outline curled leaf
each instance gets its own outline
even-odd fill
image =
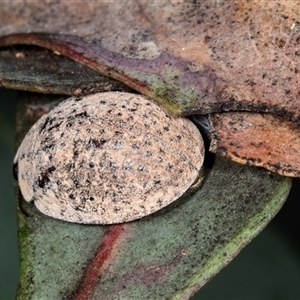
[[[211,133],[211,138],[210,151],[229,158],[239,163],[263,167],[269,170],[285,176],[300,177],[300,158],[299,154],[300,144],[300,129],[293,123],[281,117],[268,114],[251,113],[241,112],[233,112],[231,113],[213,114],[209,117]]]
[[[155,99],[175,113],[187,115],[195,113],[203,114],[231,110],[242,110],[267,112],[280,115],[300,125],[300,111],[299,104],[300,96],[299,79],[300,27],[297,19],[300,13],[300,4],[294,1],[290,2],[275,1],[263,2],[208,1],[192,2],[161,3],[142,1],[118,2],[91,2],[83,14],[81,3],[61,2],[51,5],[51,15],[40,9],[40,4],[33,2],[27,3],[5,2],[0,13],[0,46],[22,43],[38,45],[56,51],[122,82],[143,94]],[[46,34],[31,34],[38,29]]]

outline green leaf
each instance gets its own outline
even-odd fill
[[[130,91],[130,89],[121,83],[102,75],[86,66],[64,56],[56,54],[43,48],[35,47],[20,47],[17,49],[13,48],[5,49],[0,51],[0,85],[7,88],[50,94],[79,95],[84,95],[99,92],[112,91]]]
[[[235,257],[242,248],[262,230],[283,205],[291,186],[291,179],[279,176],[262,169],[244,166],[216,157],[212,167],[206,166],[205,181],[199,188],[190,191],[173,204],[154,214],[134,222],[109,226],[82,225],[65,222],[47,217],[38,212],[33,204],[26,203],[19,194],[19,237],[21,253],[21,269],[18,299],[61,299],[65,298],[88,299],[187,299],[200,288],[222,268]],[[48,106],[46,102],[27,96],[27,100],[21,99],[17,116],[18,142],[22,139],[30,124],[41,115],[41,110]]]

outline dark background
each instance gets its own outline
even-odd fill
[[[296,179],[294,183],[290,196],[282,209],[270,224],[224,269],[193,297],[193,299],[231,299],[250,299],[274,300],[281,299],[300,299],[300,184],[300,180]],[[14,181],[12,175],[12,163],[15,151],[14,142],[14,131],[16,100],[17,92],[8,90],[0,89],[0,164],[1,168],[0,181],[1,200],[0,205],[0,300],[9,300],[15,298],[18,281],[18,274],[19,262],[17,237],[16,208],[14,197]]]

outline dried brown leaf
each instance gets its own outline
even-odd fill
[[[283,118],[269,114],[238,112],[232,113],[213,114],[210,116],[211,140],[210,151],[229,158],[239,163],[263,167],[269,170],[285,176],[300,177],[300,158],[299,154],[300,144],[300,129],[291,122],[287,121]]]
[[[147,70],[135,73],[129,70],[137,71],[139,58],[154,62],[153,69],[147,72],[158,76],[164,84],[164,92],[155,90],[156,97],[171,101],[177,93],[171,93],[178,84],[181,92],[175,101],[183,113],[207,113],[228,110],[266,111],[280,115],[299,124],[300,114],[299,102],[300,98],[299,78],[300,44],[300,26],[297,20],[300,13],[300,3],[293,1],[286,2],[278,1],[207,1],[197,2],[158,2],[140,1],[116,2],[63,2],[47,3],[47,10],[43,9],[45,2],[4,2],[0,14],[0,36],[12,33],[37,31],[75,35],[81,38],[87,43],[92,43],[136,60],[137,64],[135,69],[133,62],[128,69],[118,63],[113,67],[120,70],[131,78],[144,84]],[[161,63],[171,63],[171,70],[162,72],[162,65],[154,63],[163,53],[167,53],[167,62],[160,58]],[[186,87],[190,92],[182,93]],[[84,55],[89,56],[88,49]],[[148,84],[153,88],[154,82]]]

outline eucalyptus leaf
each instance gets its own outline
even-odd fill
[[[300,29],[299,23],[300,5],[299,1],[228,1],[224,0],[180,1],[89,1],[83,5],[80,1],[53,1],[3,1],[0,11],[0,46],[24,43],[34,44],[51,49],[98,70],[124,83],[143,94],[151,97],[174,111],[189,114],[197,112],[202,114],[227,110],[247,110],[278,114],[300,125],[299,89]]]
[[[120,82],[108,78],[93,70],[66,57],[39,47],[21,47],[15,48],[9,48],[0,50],[0,85],[7,88],[50,94],[83,95],[99,92],[112,91],[130,91],[129,88]]]

